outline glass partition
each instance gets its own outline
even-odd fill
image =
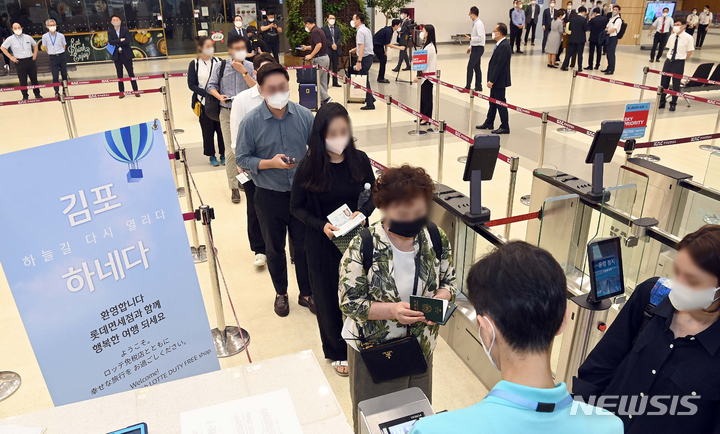
[[[577,254],[577,246],[574,241],[575,229],[579,199],[577,193],[545,199],[541,210],[540,229],[537,242],[539,247],[549,251],[562,267],[567,275],[574,269],[575,258]]]
[[[706,172],[705,177],[703,182],[705,186],[713,189],[720,190],[720,152],[712,152],[709,159]]]
[[[697,191],[687,190],[687,206],[678,235],[681,238],[707,224],[720,224],[720,195],[720,191],[705,186],[702,191]]]
[[[622,165],[619,171],[617,185],[628,185],[632,184],[636,185],[637,195],[630,213],[634,217],[639,218],[644,216],[645,199],[649,188],[649,177],[647,174],[635,169]]]

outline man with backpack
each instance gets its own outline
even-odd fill
[[[606,48],[606,53],[608,64],[606,69],[602,71],[606,75],[610,75],[614,74],[615,68],[616,56],[615,54],[619,39],[621,39],[627,26],[623,21],[620,15],[621,6],[617,5],[613,5],[612,16],[608,22],[606,29],[606,32],[608,36],[608,42]]]

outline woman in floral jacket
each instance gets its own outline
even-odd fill
[[[438,228],[442,248],[440,258],[436,254],[427,225],[429,208],[435,187],[428,174],[421,168],[404,165],[388,169],[377,179],[372,195],[375,206],[381,211],[383,219],[369,228],[373,242],[373,255],[372,264],[366,274],[363,264],[362,238],[359,234],[354,238],[340,263],[339,297],[341,311],[347,316],[343,333],[349,344],[348,355],[351,394],[355,432],[359,432],[359,421],[357,415],[357,404],[364,400],[411,387],[420,387],[428,398],[432,400],[432,355],[439,334],[439,325],[426,320],[423,313],[411,310],[409,300],[414,284],[416,257],[419,253],[419,266],[417,295],[454,301],[457,290],[449,240],[446,234]],[[360,335],[359,327],[366,339],[374,343],[382,343],[405,335],[409,324],[411,334],[417,338],[429,367],[425,373],[375,384],[357,349],[358,341],[352,338]]]

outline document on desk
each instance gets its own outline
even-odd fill
[[[181,413],[181,434],[187,434],[302,434],[302,430],[289,393],[287,389],[276,391]]]

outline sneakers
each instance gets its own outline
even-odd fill
[[[215,167],[219,166],[220,164],[215,156],[210,156],[212,157],[209,157],[210,164]]]
[[[226,162],[224,154],[223,156],[222,154],[221,159],[220,161],[223,166],[225,166]]]
[[[239,203],[241,202],[241,198],[239,189],[232,189],[231,199],[232,203]]]
[[[254,267],[258,268],[266,266],[267,258],[265,254],[255,254],[255,259],[253,263]]]

